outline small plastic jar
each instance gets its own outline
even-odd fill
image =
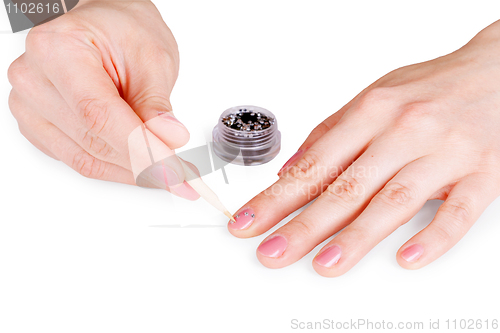
[[[281,147],[281,136],[276,118],[272,112],[263,108],[254,106],[237,106],[224,111],[219,118],[219,120],[213,131],[213,149],[215,154],[224,161],[235,164],[248,166],[255,165],[260,165],[268,162],[275,158],[279,152]]]

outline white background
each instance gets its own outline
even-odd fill
[[[86,179],[34,149],[20,134],[6,104],[10,87],[6,75],[8,65],[23,52],[26,32],[12,35],[4,8],[0,10],[0,149],[1,153],[0,250],[0,333],[25,332],[289,332],[293,318],[303,321],[366,319],[374,321],[425,321],[441,319],[441,329],[446,319],[500,319],[499,281],[500,200],[493,203],[463,240],[442,258],[420,271],[408,271],[398,267],[394,255],[400,246],[429,222],[441,202],[431,202],[412,220],[371,251],[353,270],[341,277],[327,280],[313,271],[311,261],[318,249],[290,267],[271,271],[257,261],[254,251],[264,236],[242,241],[227,233],[225,217],[201,200],[194,203],[179,200],[164,192]],[[282,152],[269,164],[257,167],[227,167],[230,185],[225,185],[220,171],[204,178],[233,212],[277,179],[276,173],[306,137],[311,129],[379,77],[398,67],[435,58],[458,49],[483,28],[500,18],[500,1],[234,1],[171,1],[157,0],[157,5],[178,41],[182,61],[180,76],[171,100],[179,120],[185,122],[193,135],[187,149],[203,145],[220,113],[233,105],[252,104],[267,108],[277,115],[283,139]]]

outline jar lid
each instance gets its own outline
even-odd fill
[[[278,124],[276,118],[273,113],[266,109],[255,106],[237,106],[224,111],[219,118],[219,120],[213,131],[213,146],[214,152],[218,157],[227,162],[239,165],[260,165],[269,162],[279,153],[281,146],[281,135],[278,129]]]

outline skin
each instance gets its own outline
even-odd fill
[[[279,172],[280,180],[242,207],[254,210],[256,219],[243,230],[228,229],[234,236],[245,238],[263,234],[287,216],[314,199],[318,199],[298,216],[266,238],[263,243],[279,234],[286,239],[286,250],[275,259],[257,252],[258,259],[267,267],[278,268],[292,264],[322,242],[341,230],[318,254],[335,245],[341,252],[340,260],[329,268],[313,260],[313,266],[320,275],[332,277],[344,274],[378,243],[414,216],[428,199],[445,200],[431,223],[401,247],[397,254],[398,263],[404,268],[417,269],[435,260],[459,241],[487,207],[500,193],[500,111],[500,21],[483,30],[463,48],[441,58],[395,70],[368,87],[340,110],[317,126],[299,149],[306,153]],[[117,1],[81,1],[77,8],[57,19],[31,30],[26,40],[26,52],[9,67],[9,79],[13,87],[9,100],[9,105],[23,135],[42,152],[65,163],[86,177],[135,185],[134,162],[129,146],[130,134],[144,125],[157,140],[154,147],[166,157],[189,140],[189,132],[172,117],[170,95],[178,75],[179,57],[175,39],[150,1],[123,2]],[[165,188],[175,193],[179,185],[189,192],[182,168],[176,159],[170,159],[166,166],[177,175],[180,184]],[[417,260],[406,261],[402,255],[404,250],[415,244],[424,250]]]
[[[346,273],[366,255],[372,248],[415,215],[428,200],[437,199],[444,200],[432,222],[402,246],[397,253],[397,261],[403,268],[418,269],[434,261],[456,244],[467,232],[490,203],[500,195],[500,60],[500,20],[482,31],[466,45],[455,52],[434,60],[397,69],[372,84],[341,109],[315,128],[299,149],[307,151],[300,158],[280,172],[278,181],[244,205],[242,209],[252,208],[257,216],[250,226],[242,230],[227,229],[235,236],[241,238],[254,237],[264,233],[294,211],[316,198],[315,202],[288,223],[268,236],[261,244],[278,235],[286,238],[286,250],[277,257],[265,256],[257,249],[257,257],[264,266],[271,268],[284,267],[294,263],[334,234],[340,232],[319,251],[312,264],[317,273],[326,277],[335,277]],[[335,245],[341,252],[340,260],[329,267],[318,262],[318,255]],[[421,252],[418,258],[404,259],[403,251],[416,243]]]
[[[26,38],[26,51],[9,67],[8,76],[13,88],[9,98],[9,105],[12,113],[18,122],[21,133],[42,152],[63,162],[85,177],[135,185],[136,175],[132,172],[134,165],[146,165],[143,161],[130,159],[129,138],[136,128],[142,139],[141,126],[145,126],[158,140],[154,140],[154,152],[163,158],[174,154],[173,150],[187,144],[190,132],[173,115],[170,96],[179,71],[179,56],[176,41],[155,6],[149,1],[83,1],[73,10],[59,18],[32,29]],[[184,170],[177,159],[169,158],[166,167],[175,174],[176,181],[167,190],[192,200],[199,197],[184,180]],[[135,152],[135,156],[141,156],[141,152]]]

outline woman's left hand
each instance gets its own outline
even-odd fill
[[[431,223],[402,246],[397,254],[397,261],[403,268],[416,269],[431,263],[455,245],[467,232],[485,209],[500,193],[500,20],[481,32],[465,46],[452,54],[427,62],[406,67],[393,71],[367,88],[339,111],[328,118],[313,131],[298,151],[279,173],[280,179],[245,205],[238,212],[237,223],[227,225],[230,232],[237,237],[246,238],[262,234],[293,212],[317,197],[315,202],[296,217],[267,237],[258,248],[257,255],[262,264],[271,268],[280,268],[294,263],[324,241],[342,229],[340,233],[321,249],[313,261],[314,268],[320,275],[332,277],[345,273],[363,258],[372,248],[415,215],[429,199],[445,200]]]

